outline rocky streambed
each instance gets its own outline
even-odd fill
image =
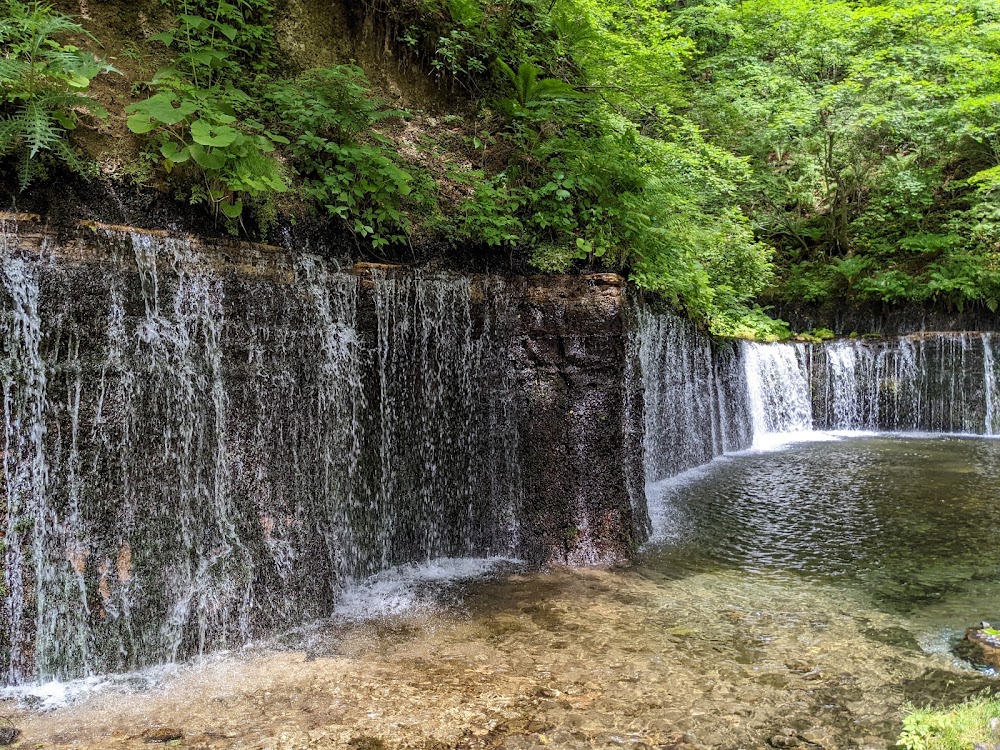
[[[959,668],[946,654],[927,654],[898,635],[900,620],[828,586],[805,582],[793,586],[785,576],[719,570],[676,578],[649,568],[625,571],[565,570],[524,574],[439,590],[438,596],[452,603],[359,623],[333,622],[288,636],[283,643],[220,657],[155,679],[135,677],[131,688],[117,687],[53,711],[6,708],[23,731],[22,746],[57,748],[139,748],[158,738],[181,748],[302,748],[404,749],[651,748],[889,748],[897,735],[905,703],[960,699],[987,684],[980,674]]]

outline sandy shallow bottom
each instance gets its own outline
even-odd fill
[[[105,691],[45,713],[8,702],[1,709],[22,732],[19,748],[148,748],[150,738],[184,735],[166,745],[189,748],[349,748],[364,750],[518,748],[886,748],[892,746],[906,702],[956,701],[993,683],[942,654],[925,654],[910,640],[905,621],[871,609],[841,592],[804,580],[724,570],[673,579],[639,569],[624,571],[556,571],[515,575],[465,586],[451,606],[351,625],[329,623],[295,636],[289,644],[256,649],[184,668],[139,692]]]

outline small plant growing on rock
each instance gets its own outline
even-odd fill
[[[285,83],[272,87],[268,95],[285,132],[292,140],[289,148],[295,168],[303,178],[305,194],[330,215],[342,219],[355,234],[370,241],[376,249],[405,241],[409,225],[403,206],[412,193],[413,176],[391,157],[390,142],[372,129],[382,120],[405,117],[405,112],[389,108],[385,102],[371,96],[363,71],[355,65],[340,65],[331,68],[308,71],[291,84]]]
[[[168,174],[183,164],[201,178],[191,187],[190,202],[207,204],[233,221],[243,213],[243,196],[256,196],[288,190],[280,165],[272,155],[276,143],[288,143],[285,138],[267,131],[259,121],[244,115],[255,107],[253,99],[234,85],[233,79],[240,71],[238,57],[255,51],[243,46],[249,25],[244,12],[252,9],[249,2],[233,4],[220,0],[213,9],[194,2],[182,2],[175,28],[151,38],[178,51],[175,64],[159,70],[151,82],[156,94],[127,108],[129,130],[140,135],[148,135],[153,140],[156,160]]]

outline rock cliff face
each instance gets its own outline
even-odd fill
[[[516,280],[512,287],[517,323],[512,362],[521,399],[518,426],[522,442],[521,460],[524,482],[524,549],[548,550],[548,556],[579,564],[628,559],[637,541],[636,532],[643,509],[632,501],[643,482],[641,427],[642,395],[629,375],[626,287],[620,277],[608,274],[577,277],[542,277]]]
[[[343,586],[391,566],[454,556],[513,556],[536,562],[607,563],[627,559],[641,539],[641,396],[629,371],[626,289],[618,276],[508,277],[361,264],[353,265],[268,246],[205,240],[91,224],[55,232],[24,216],[4,221],[0,235],[0,336],[5,414],[6,581],[4,661],[7,681],[123,670],[237,643],[332,611]]]
[[[770,314],[789,323],[793,331],[802,332],[822,328],[829,329],[839,336],[871,334],[887,336],[905,335],[923,332],[958,331],[987,331],[996,330],[1000,316],[984,307],[970,307],[962,311],[915,305],[895,305],[875,303],[862,303],[856,304],[830,303],[822,305],[779,303],[771,307]]]

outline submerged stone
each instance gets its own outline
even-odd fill
[[[955,650],[957,655],[976,666],[994,669],[1000,669],[1000,637],[992,627],[984,627],[967,629],[962,641],[957,645]]]
[[[145,730],[141,737],[145,743],[156,744],[168,743],[177,740],[183,739],[184,735],[183,731],[175,728],[163,727],[159,727]]]
[[[0,727],[0,746],[7,746],[12,744],[17,740],[20,735],[20,731],[13,727]]]
[[[864,635],[877,642],[896,647],[913,651],[920,651],[920,645],[912,633],[908,629],[901,627],[894,626],[883,628],[868,628],[863,631]]]

